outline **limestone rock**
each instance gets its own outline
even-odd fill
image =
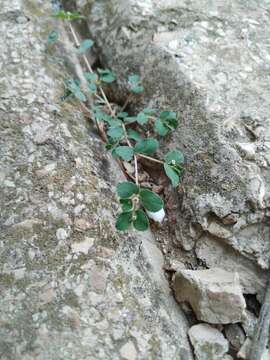
[[[236,271],[239,275],[240,282],[243,292],[251,294],[261,293],[264,294],[264,289],[269,275],[257,265],[249,259],[239,254],[240,253],[225,243],[207,233],[202,235],[200,239],[197,243],[195,249],[197,257],[205,263],[209,268],[220,267],[228,271]]]
[[[270,36],[268,6],[268,0],[263,0],[258,3],[238,0],[227,2],[157,0],[107,0],[98,0],[93,3],[89,0],[90,7],[85,10],[89,20],[89,29],[100,51],[103,64],[113,69],[118,75],[118,86],[113,95],[123,98],[127,91],[127,73],[137,73],[141,75],[145,89],[145,96],[132,99],[131,106],[135,111],[147,106],[161,108],[165,106],[177,111],[180,121],[179,129],[173,134],[173,145],[184,150],[189,170],[184,180],[185,195],[176,226],[177,242],[186,249],[192,248],[203,232],[214,236],[264,269],[269,267],[270,259],[269,193],[270,183],[270,121],[269,117],[270,89],[268,85],[269,59],[267,40]],[[199,231],[194,235],[192,231],[195,222]]]
[[[236,324],[230,324],[225,326],[224,330],[226,338],[230,343],[232,347],[235,352],[239,351],[241,347],[245,341],[246,337],[244,332],[240,325]]]
[[[58,30],[61,38],[62,22],[52,18],[51,1],[37,0],[2,0],[0,10],[0,31],[3,35],[0,45],[0,232],[0,359],[24,360],[93,359],[97,360],[126,359],[179,359],[182,352],[188,360],[193,358],[187,337],[188,326],[184,315],[171,294],[167,281],[163,275],[163,258],[150,233],[144,233],[139,236],[135,233],[123,234],[116,232],[114,223],[119,206],[115,196],[116,184],[124,179],[117,164],[104,149],[104,145],[82,113],[79,103],[75,101],[61,102],[60,98],[64,93],[63,79],[73,77],[72,66],[60,40],[51,47],[46,43],[50,30]]]
[[[250,349],[251,351],[252,342],[250,338],[247,338],[246,340],[237,354],[237,357],[241,359],[247,360],[249,359]],[[270,360],[270,351],[267,349],[266,348],[262,355],[261,360]]]
[[[208,270],[180,270],[174,275],[173,286],[176,298],[180,302],[188,302],[191,306],[199,320],[214,324],[226,324],[239,322],[242,318],[245,307],[245,300],[242,293],[237,273],[229,272],[216,268]]]
[[[197,360],[222,360],[224,355],[228,351],[229,347],[229,343],[228,342],[220,331],[214,328],[207,324],[199,324],[191,327],[188,332],[190,340],[194,348],[195,355]]]

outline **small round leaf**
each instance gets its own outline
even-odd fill
[[[152,212],[156,212],[163,208],[164,206],[163,200],[160,197],[160,196],[153,192],[147,189],[144,189],[140,191],[140,199],[145,209]]]
[[[116,223],[116,229],[120,231],[124,231],[128,229],[130,226],[132,222],[132,212],[122,212],[118,217]]]
[[[157,149],[159,144],[157,140],[153,138],[147,138],[149,139],[144,139],[140,141],[135,145],[134,150],[136,153],[140,153],[148,155],[151,155],[156,152]]]
[[[175,150],[171,150],[164,156],[164,160],[169,164],[173,161],[175,161],[176,164],[180,164],[184,163],[184,156],[181,151]]]
[[[164,169],[166,174],[169,178],[171,181],[173,187],[174,187],[178,186],[179,182],[179,177],[178,175],[171,166],[165,163],[164,164]]]
[[[149,221],[147,216],[143,210],[140,209],[136,211],[135,216],[136,214],[136,218],[133,222],[133,225],[136,230],[140,231],[144,231],[148,229],[149,225]]]
[[[133,148],[128,146],[119,146],[115,149],[115,153],[121,158],[126,161],[130,161],[133,157],[134,153]]]
[[[139,191],[139,187],[135,184],[131,182],[122,182],[117,185],[117,192],[118,196],[122,199],[126,199],[130,198],[133,194],[137,194]]]

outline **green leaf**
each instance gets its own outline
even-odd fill
[[[142,139],[141,135],[136,131],[132,129],[128,129],[127,131],[127,135],[129,139],[137,141],[141,141]]]
[[[117,114],[117,117],[121,119],[126,119],[124,118],[128,117],[128,113],[126,112],[121,112]]]
[[[146,108],[142,111],[147,115],[152,115],[156,113],[156,110],[155,109],[147,108]]]
[[[136,218],[133,222],[133,225],[136,230],[140,231],[144,231],[148,229],[149,225],[149,221],[147,216],[143,210],[140,209],[135,212]]]
[[[144,189],[139,192],[140,199],[145,209],[152,212],[156,212],[163,208],[164,206],[163,200],[160,197],[160,196],[153,192],[147,189]]]
[[[149,139],[144,139],[140,141],[135,145],[134,150],[136,153],[140,153],[148,155],[151,155],[156,152],[157,149],[159,144],[157,140],[153,138],[147,138]]]
[[[169,178],[171,181],[173,187],[177,187],[179,183],[179,177],[176,171],[169,165],[165,163],[164,164],[164,169],[166,174]]]
[[[124,132],[122,126],[119,126],[115,127],[110,127],[107,132],[108,136],[116,140],[117,140],[121,139],[124,135]]]
[[[170,129],[165,126],[160,118],[157,118],[155,122],[154,128],[157,133],[161,136],[166,136],[168,134],[169,130]]]
[[[131,91],[137,94],[142,93],[144,89],[142,85],[141,86],[141,81],[139,76],[137,75],[129,75],[128,78],[128,82],[130,86]]]
[[[112,71],[108,69],[98,69],[98,73],[100,74],[100,80],[106,83],[111,83],[115,81],[116,79],[116,77]]]
[[[87,100],[85,96],[81,90],[80,87],[79,82],[72,79],[68,79],[64,80],[64,82],[65,86],[73,93],[73,95],[81,101],[83,102]]]
[[[137,115],[136,120],[140,125],[143,125],[147,123],[148,121],[148,117],[142,112],[141,112]]]
[[[129,116],[124,118],[125,123],[129,123],[127,124],[133,123],[137,121],[137,117],[135,116]]]
[[[115,153],[121,158],[126,161],[130,161],[133,157],[134,153],[133,148],[132,148],[128,146],[119,146],[115,149]]]
[[[118,196],[122,199],[126,199],[130,198],[133,194],[137,194],[139,191],[139,187],[135,184],[131,182],[122,182],[117,185],[117,192]]]
[[[170,150],[164,157],[164,161],[165,159],[166,163],[175,165],[176,164],[180,165],[180,164],[184,163],[184,157],[183,153],[177,150]]]
[[[156,121],[154,127],[156,132],[161,136],[165,136],[166,135],[177,127],[177,122],[176,113],[169,110],[168,110],[161,112],[159,118],[158,117]]]
[[[122,121],[119,119],[111,118],[109,122],[108,120],[109,125],[112,127],[117,127],[121,126],[122,128]]]
[[[54,30],[52,30],[48,35],[47,41],[48,45],[51,45],[55,43],[58,39],[59,35],[58,31]]]
[[[124,231],[128,229],[130,226],[132,222],[132,212],[122,212],[118,217],[116,223],[116,229],[120,231]]]
[[[125,212],[131,211],[133,207],[133,203],[131,199],[120,199],[120,202],[122,207],[122,211]]]
[[[53,14],[53,17],[63,20],[70,20],[68,21],[77,20],[86,19],[86,17],[81,15],[78,13],[72,12],[74,13],[67,11],[69,12],[63,11],[65,10],[61,10]]]
[[[103,121],[109,123],[111,122],[112,118],[111,116],[103,112],[99,107],[95,106],[93,106],[93,110],[94,116],[97,121]]]
[[[98,80],[98,76],[94,73],[86,72],[84,72],[84,77],[86,78],[88,86],[88,88],[90,92],[91,93],[95,93],[97,90],[96,81]]]
[[[80,45],[78,49],[76,49],[76,52],[80,54],[85,52],[93,46],[94,42],[94,41],[90,39],[87,39],[83,40],[80,44]]]

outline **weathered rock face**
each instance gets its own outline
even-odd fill
[[[243,296],[239,282],[239,278],[237,273],[230,273],[217,268],[214,268],[209,270],[180,270],[175,274],[173,282],[173,287],[176,299],[180,302],[187,302],[190,304],[196,315],[197,319],[214,324],[224,324],[235,323],[241,321],[245,308],[245,300]]]
[[[235,250],[241,264],[251,269],[251,279],[260,277],[261,273],[254,264],[264,269],[269,267],[270,246],[269,207],[270,166],[269,73],[269,26],[268,1],[240,1],[220,2],[172,0],[147,1],[131,0],[97,1],[83,9],[89,17],[89,27],[106,64],[114,69],[119,76],[119,95],[126,91],[126,78],[128,73],[140,73],[144,80],[146,95],[133,106],[171,107],[179,113],[180,127],[174,137],[174,144],[185,151],[188,167],[184,182],[185,196],[178,220],[177,241],[188,251],[196,242],[199,249],[201,238],[210,248],[213,241],[218,240],[222,251],[226,252],[227,245]],[[242,283],[246,285],[247,291],[256,292],[264,283],[263,276],[255,291],[251,290],[244,270],[239,273]],[[212,267],[212,253],[200,258]],[[219,265],[230,270],[230,266],[220,258]]]
[[[195,355],[197,360],[220,360],[224,359],[224,354],[228,351],[229,347],[228,342],[220,331],[212,327],[207,324],[199,324],[191,327],[189,331],[189,337],[192,344],[194,348]]]
[[[127,236],[117,233],[114,228],[114,216],[117,210],[114,188],[120,173],[110,157],[104,151],[104,147],[84,118],[78,104],[61,103],[60,97],[63,93],[63,78],[69,76],[65,66],[67,59],[61,45],[51,48],[46,45],[48,32],[57,26],[50,16],[52,10],[49,1],[38,0],[1,1],[0,17],[1,39],[0,63],[2,67],[0,103],[1,120],[0,125],[0,269],[0,349],[1,359],[38,359],[42,360],[77,359],[183,359],[193,359],[186,336],[187,331],[185,319],[178,306],[174,301],[162,272],[162,258],[150,234],[138,237],[135,233]]]

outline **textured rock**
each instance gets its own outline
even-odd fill
[[[145,96],[138,101],[134,100],[134,107],[139,108],[144,105],[159,107],[169,106],[178,112],[181,120],[179,129],[173,137],[174,144],[184,150],[188,164],[188,171],[184,180],[185,196],[177,224],[177,241],[188,251],[200,237],[202,232],[216,237],[236,250],[242,257],[247,258],[264,269],[269,267],[270,249],[269,237],[270,233],[269,219],[270,155],[270,128],[269,109],[270,101],[268,81],[270,55],[267,40],[269,36],[268,0],[258,2],[236,0],[225,2],[158,0],[112,0],[108,1],[96,0],[91,7],[82,8],[89,17],[89,27],[100,51],[104,64],[112,67],[119,76],[119,96],[125,95],[127,86],[126,78],[128,73],[140,73],[144,80]],[[211,236],[208,240],[211,247]]]
[[[236,324],[230,324],[225,326],[224,331],[226,338],[230,343],[232,347],[232,348],[235,352],[239,351],[241,347],[245,341],[246,337],[244,332],[240,325]]]
[[[72,69],[61,43],[52,47],[47,46],[47,34],[60,23],[50,16],[52,9],[49,1],[27,0],[2,0],[0,10],[0,30],[2,34],[0,57],[1,72],[0,87],[0,266],[0,358],[4,360],[112,359],[117,360],[122,357],[128,359],[192,359],[187,337],[187,327],[185,318],[172,296],[162,270],[163,260],[150,233],[139,236],[134,233],[127,235],[116,233],[113,220],[119,208],[115,196],[115,185],[122,176],[117,165],[105,151],[104,146],[84,117],[77,102],[61,102],[60,97],[64,93],[63,79],[72,76],[67,70],[66,64]]]
[[[209,268],[216,267],[221,267],[228,271],[236,271],[239,275],[240,282],[244,293],[249,293],[253,294],[257,293],[264,294],[264,290],[267,280],[267,272],[259,268],[259,266],[247,258],[240,256],[238,252],[232,248],[227,244],[225,244],[219,239],[208,234],[203,234],[197,244],[195,249],[197,257],[205,263]]]
[[[250,338],[247,338],[245,342],[238,353],[237,352],[237,356],[238,358],[247,360],[249,359],[250,349],[251,351],[252,342]],[[266,348],[262,355],[261,360],[269,360],[270,358],[270,351],[267,349]]]
[[[173,286],[176,298],[180,302],[188,302],[194,311],[198,319],[207,322],[214,324],[226,324],[239,322],[242,318],[245,307],[245,301],[242,294],[237,273],[229,272],[216,268],[208,270],[180,270],[174,275]]]
[[[191,342],[194,348],[195,355],[197,360],[219,360],[224,359],[223,357],[228,350],[229,346],[228,342],[220,331],[214,328],[207,324],[199,324],[191,327],[188,333]]]

